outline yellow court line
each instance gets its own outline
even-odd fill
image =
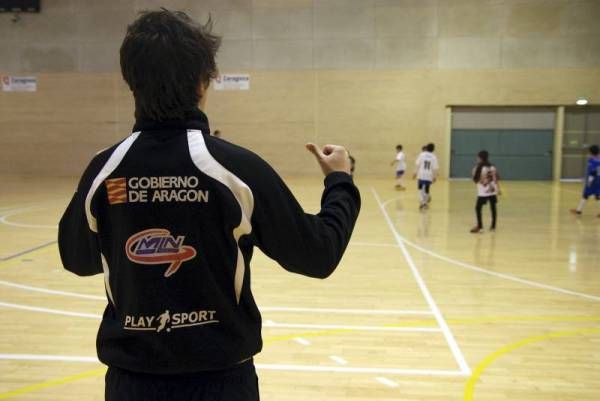
[[[0,394],[0,399],[6,399],[12,397],[29,393],[46,388],[52,387],[77,381],[82,379],[99,376],[105,374],[107,368],[100,368],[69,376],[44,382],[38,383],[24,387],[11,391]]]
[[[581,330],[555,332],[526,338],[503,347],[489,355],[481,361],[479,365],[474,369],[472,374],[465,386],[464,397],[464,401],[473,401],[473,397],[475,386],[481,375],[491,364],[504,355],[530,344],[554,339],[592,334],[600,334],[600,328],[586,328]]]
[[[486,317],[458,319],[447,318],[447,324],[460,325],[472,325],[490,323],[525,322],[600,322],[600,316],[501,316],[499,317],[490,316]],[[293,334],[268,337],[264,339],[264,344],[270,344],[285,341],[292,340],[298,337],[323,337],[331,335],[346,333],[352,333],[360,331],[356,329],[332,329],[326,330],[299,332]],[[433,327],[437,326],[437,322],[430,320],[413,320],[405,322],[392,324],[385,324],[381,327]]]
[[[461,325],[472,325],[490,323],[523,322],[600,322],[600,316],[495,316],[486,316],[488,317],[454,319],[450,318],[446,320],[448,324]],[[331,335],[361,331],[356,329],[333,329],[327,330],[300,332],[294,334],[268,337],[264,341],[265,344],[275,343],[283,341],[292,340],[297,337],[322,337]],[[412,320],[399,323],[381,325],[384,327],[399,327],[408,328],[413,327],[417,328],[422,327],[433,327],[437,326],[437,322],[433,320]]]

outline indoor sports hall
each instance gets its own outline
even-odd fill
[[[262,401],[415,401],[598,401],[600,397],[600,205],[591,189],[596,181],[589,167],[599,157],[589,150],[600,143],[600,0],[0,0],[0,339],[0,400],[31,401],[104,400],[106,366],[97,360],[96,337],[107,301],[107,274],[81,278],[63,269],[57,241],[59,222],[87,165],[96,153],[130,136],[135,119],[133,97],[120,72],[119,51],[127,27],[141,10],[182,10],[199,23],[211,18],[222,41],[217,57],[219,75],[208,88],[205,112],[221,139],[255,152],[278,172],[308,214],[320,212],[324,177],[305,143],[343,145],[356,161],[353,177],[362,197],[360,214],[346,252],[334,273],[323,281],[289,273],[255,247],[251,265],[251,289],[262,316],[263,350],[254,357]],[[490,202],[482,206],[483,226],[477,227],[475,209],[481,183],[472,174],[483,171],[477,156],[482,149],[490,153],[486,177],[496,183],[497,227],[490,227]],[[438,168],[427,194],[418,187],[418,163],[427,144],[434,144]],[[202,317],[194,311],[183,318],[193,325]],[[402,145],[404,175],[399,174],[398,145]],[[130,192],[125,202],[140,202]],[[192,191],[178,196],[204,197]],[[143,318],[133,327],[146,328]]]

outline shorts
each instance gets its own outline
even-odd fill
[[[600,183],[593,182],[591,186],[585,186],[583,192],[583,198],[587,200],[590,196],[594,196],[596,199],[600,200]]]
[[[423,190],[427,193],[429,193],[430,187],[432,183],[432,181],[418,179],[418,189],[420,190],[425,189]]]
[[[405,171],[406,170],[397,170],[396,173],[396,178],[400,178],[404,175]]]
[[[105,394],[105,401],[243,401],[259,401],[258,380],[253,362],[249,360],[233,368],[221,371],[206,372],[182,375],[156,375],[133,372],[114,367],[109,367],[106,377]]]

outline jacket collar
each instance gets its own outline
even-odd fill
[[[159,121],[155,120],[141,118],[137,119],[133,128],[133,132],[142,131],[164,130],[175,129],[197,129],[208,135],[211,133],[208,118],[201,110],[198,109],[187,112],[184,119]]]

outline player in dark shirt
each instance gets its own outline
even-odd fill
[[[242,401],[258,401],[258,384],[252,357],[262,349],[261,316],[250,288],[250,259],[256,246],[288,271],[316,278],[326,278],[335,270],[349,242],[360,207],[360,195],[352,180],[349,154],[342,146],[328,145],[321,149],[312,143],[306,146],[318,161],[326,178],[318,215],[306,214],[278,174],[256,154],[210,135],[209,120],[203,112],[210,80],[218,74],[215,59],[220,40],[210,32],[211,24],[197,25],[185,13],[165,11],[144,12],[128,29],[120,51],[122,73],[135,98],[135,127],[127,138],[95,156],[84,173],[59,225],[59,249],[64,268],[82,276],[104,274],[107,302],[97,339],[98,358],[108,366],[105,395],[107,401]]]

